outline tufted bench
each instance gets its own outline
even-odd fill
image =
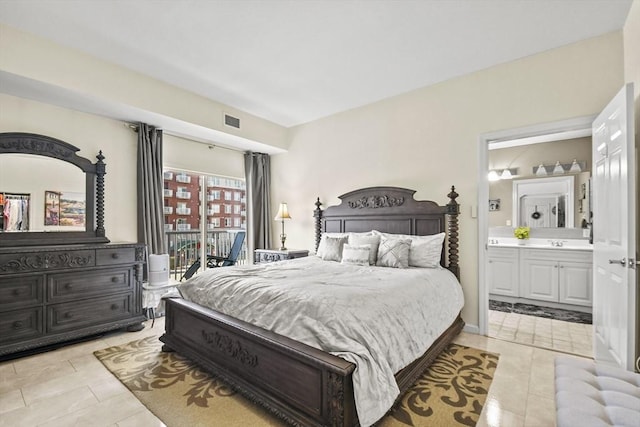
[[[593,361],[567,357],[555,357],[555,393],[557,423],[557,427],[572,427],[629,426],[640,427],[640,375],[632,372],[595,363]]]

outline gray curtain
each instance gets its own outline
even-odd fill
[[[270,195],[270,158],[268,154],[250,152],[246,152],[244,156],[245,164],[245,170],[247,189],[247,199],[249,202],[249,232],[250,240],[249,250],[258,249],[265,249],[271,247],[271,231],[272,225]]]
[[[163,207],[163,165],[162,161],[163,153],[163,137],[162,130],[140,122],[138,126],[137,171],[138,217],[138,241],[147,245],[147,254],[166,254],[167,250],[165,237]]]

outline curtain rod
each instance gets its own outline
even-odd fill
[[[211,150],[216,149],[214,148],[224,149],[232,151],[239,152],[243,153],[247,151],[247,150],[236,149],[223,146],[217,145],[213,143],[207,142],[186,137],[183,135],[173,133],[169,131],[164,130],[161,128],[155,128],[163,131],[163,133],[193,142],[205,145]],[[124,126],[129,128],[137,133],[139,128],[139,125],[132,123],[128,122],[124,122]]]

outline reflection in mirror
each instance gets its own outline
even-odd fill
[[[574,175],[556,177],[513,180],[513,226],[526,226],[534,228],[574,228]]]
[[[3,200],[2,207],[3,219],[0,223],[0,231],[10,232],[19,231],[85,231],[86,198],[85,189],[85,173],[75,165],[56,159],[42,156],[11,153],[0,154],[0,196]]]

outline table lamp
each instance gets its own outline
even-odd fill
[[[280,235],[281,241],[281,246],[280,250],[286,250],[285,244],[286,238],[284,223],[285,219],[291,219],[288,210],[286,203],[280,203],[278,212],[274,220],[282,220],[282,234]]]

